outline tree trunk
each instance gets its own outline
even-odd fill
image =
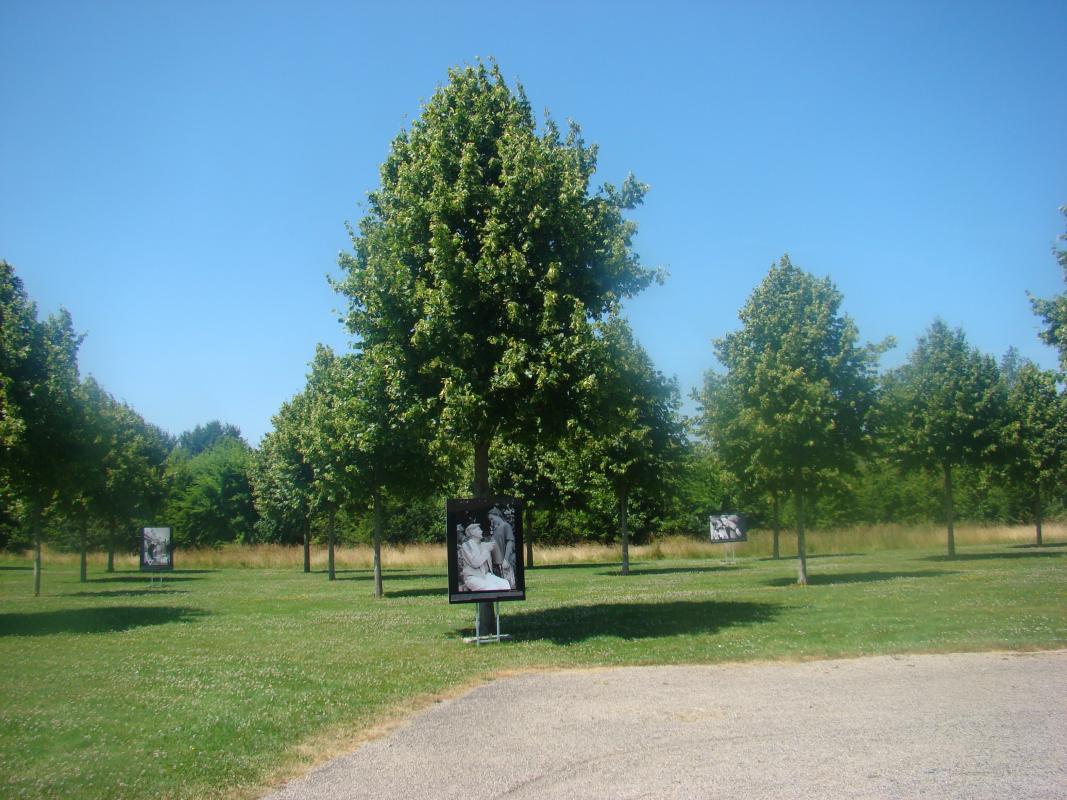
[[[79,547],[80,551],[80,582],[83,583],[87,582],[87,534],[83,531],[80,535]]]
[[[947,526],[947,549],[949,558],[955,558],[956,552],[954,536],[954,512],[953,489],[951,471],[951,466],[947,463],[943,465],[944,475],[944,508]]]
[[[620,527],[622,542],[622,561],[621,574],[625,575],[629,575],[629,555],[628,551],[629,541],[627,513],[628,500],[626,488],[619,489],[618,501],[619,505],[619,511]]]
[[[800,585],[808,585],[808,577],[806,565],[806,551],[805,528],[804,513],[805,515],[803,488],[801,487],[796,490],[796,515],[798,562],[798,578],[797,583]]]
[[[34,533],[34,597],[40,596],[41,574],[41,523],[39,519],[36,519]]]
[[[332,581],[335,580],[335,520],[336,514],[335,510],[331,508],[328,517],[328,580]]]
[[[490,493],[489,476],[489,453],[492,436],[487,436],[477,439],[474,448],[474,474],[472,486],[472,495],[479,498],[488,497]]]
[[[526,521],[526,525],[523,534],[525,539],[526,557],[525,567],[532,567],[534,564],[532,540],[533,538],[533,510],[532,505],[528,504],[525,511]]]
[[[373,545],[374,597],[379,598],[383,597],[383,592],[381,562],[381,543],[383,523],[383,514],[381,492],[380,488],[376,487],[373,492],[374,516]]]
[[[1043,516],[1042,500],[1040,486],[1035,489],[1034,511],[1036,534],[1036,542],[1037,546],[1042,546],[1043,542],[1042,528]]]
[[[114,555],[116,547],[117,531],[116,526],[113,522],[109,528],[107,560],[107,564],[106,573],[114,573]]]
[[[772,521],[773,541],[773,560],[780,560],[780,510],[779,495],[776,490],[772,494],[772,511],[773,517]]]
[[[303,569],[304,573],[310,573],[311,569],[310,536],[310,520],[305,518],[303,526]]]

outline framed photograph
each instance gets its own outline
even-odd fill
[[[448,563],[449,603],[488,602],[504,600],[525,600],[522,522],[522,500],[502,496],[489,498],[448,499],[446,509],[446,535]]]
[[[173,554],[173,545],[170,527],[147,527],[142,529],[140,560],[140,570],[153,572],[160,571],[172,571],[174,567]]]
[[[743,516],[739,514],[724,514],[710,517],[710,542],[715,543],[729,543],[747,541],[747,524]]]

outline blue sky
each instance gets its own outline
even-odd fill
[[[344,350],[349,341],[334,312],[343,304],[325,282],[348,243],[343,222],[357,220],[393,137],[412,120],[451,67],[493,55],[509,80],[521,80],[535,108],[578,121],[601,150],[597,182],[620,182],[630,171],[653,188],[634,218],[641,226],[636,245],[644,263],[665,266],[671,277],[627,304],[633,327],[661,370],[677,377],[686,394],[714,364],[710,341],[737,327],[737,311],[773,261],[787,251],[799,267],[834,279],[865,340],[898,339],[883,365],[900,363],[936,315],[965,330],[972,344],[999,357],[1011,344],[1046,368],[1055,366],[1055,353],[1040,342],[1025,291],[1046,297],[1065,289],[1050,249],[1065,224],[1057,207],[1067,203],[1067,8],[1063,2],[617,3],[248,3],[7,0],[0,5],[0,256],[12,263],[44,313],[65,306],[86,336],[81,367],[151,420],[175,434],[212,418],[236,423],[255,444],[282,402],[300,390],[317,341]]]

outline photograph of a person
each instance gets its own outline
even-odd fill
[[[524,570],[522,561],[521,500],[508,497],[448,500],[446,514],[450,602],[477,602],[493,600],[525,600]]]
[[[173,570],[173,553],[171,539],[171,528],[167,527],[146,528],[142,529],[140,569],[144,571],[168,571]]]
[[[738,542],[747,540],[747,526],[743,517],[738,514],[715,515],[710,518],[710,541],[715,542]]]

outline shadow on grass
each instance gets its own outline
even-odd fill
[[[626,577],[669,574],[694,574],[718,572],[732,572],[742,569],[741,564],[718,564],[709,566],[659,567],[648,567],[640,565],[631,565],[629,573]],[[621,566],[598,574],[609,576],[621,576]]]
[[[611,562],[593,562],[591,563],[576,563],[562,564],[540,565],[526,566],[526,570],[549,570],[572,569],[583,569],[602,568]]]
[[[152,580],[157,580],[162,576],[163,583],[200,580],[200,577],[188,577],[181,574],[165,572],[166,573],[140,573],[132,575],[120,575],[87,579],[87,583],[147,583]]]
[[[71,633],[105,633],[123,631],[140,627],[178,622],[188,622],[204,616],[207,612],[187,607],[155,607],[118,606],[111,607],[84,609],[70,609],[48,612],[26,613],[0,613],[0,636],[25,635],[47,635]]]
[[[395,573],[388,570],[382,570],[383,582],[435,578],[440,579],[443,573]],[[347,575],[342,577],[338,570],[336,580],[341,581],[373,581],[373,571],[367,574]]]
[[[1015,549],[1032,550],[1043,550],[1049,548],[1060,548],[1067,547],[1067,542],[1044,542],[1039,545],[1034,543],[1011,545],[1011,547]]]
[[[887,581],[902,578],[917,578],[940,577],[956,574],[952,571],[934,570],[911,572],[878,572],[823,574],[808,574],[808,585],[813,586],[833,585],[853,583],[863,583]],[[780,587],[797,585],[796,576],[777,578],[767,581],[765,585]]]
[[[32,566],[0,566],[0,571],[28,571],[32,570]]]
[[[90,591],[69,593],[61,596],[74,597],[121,597],[150,596],[168,594],[183,594],[188,593],[188,590],[180,589],[167,589],[158,588],[154,589],[134,589]]]
[[[864,553],[841,553],[819,554],[806,554],[806,560],[856,557],[867,555]],[[779,558],[775,560],[772,555],[757,559],[762,562],[789,561],[795,561],[797,557],[795,553],[793,554],[784,554]]]
[[[394,591],[386,589],[385,594],[387,598],[420,597],[428,597],[432,596],[441,597],[447,597],[448,593],[447,587],[442,587],[438,588],[400,590]]]
[[[929,556],[924,559],[933,562],[974,561],[1009,559],[1046,558],[1060,558],[1067,556],[1067,552],[1059,551],[1047,551],[1042,546],[1041,550],[1036,548],[1030,551],[1022,552],[988,553],[957,553],[953,558],[947,555]]]
[[[630,640],[713,633],[732,626],[751,625],[770,621],[778,614],[778,606],[764,603],[712,601],[679,601],[662,603],[628,603],[567,606],[506,616],[505,627],[515,640],[549,640],[562,646],[601,636],[610,636]]]

